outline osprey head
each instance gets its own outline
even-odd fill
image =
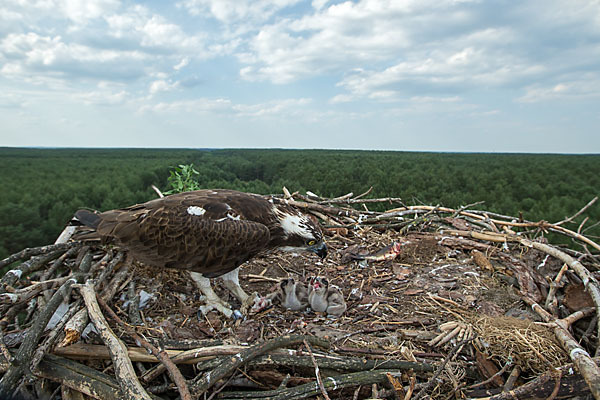
[[[276,207],[276,214],[283,233],[283,237],[278,246],[281,250],[288,251],[309,251],[315,253],[323,259],[327,254],[327,247],[323,240],[323,234],[318,222],[306,215],[294,210],[288,209],[282,210]]]

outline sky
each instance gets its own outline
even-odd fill
[[[142,2],[113,0],[1,0],[0,5],[0,146],[101,147],[254,148],[310,148],[424,151],[570,153],[600,153],[600,0],[367,0],[345,1],[311,0],[159,0]]]

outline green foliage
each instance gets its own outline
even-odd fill
[[[575,213],[600,191],[600,155],[473,154],[319,150],[198,150],[164,149],[28,149],[0,148],[0,258],[22,249],[52,243],[78,208],[87,207],[102,211],[143,202],[157,197],[149,186],[155,185],[166,193],[201,188],[228,188],[263,194],[280,193],[282,186],[302,192],[309,190],[325,197],[335,197],[351,192],[359,194],[374,186],[370,197],[402,197],[407,204],[420,203],[455,207],[483,200],[485,204],[477,207],[509,215],[523,213],[523,217],[530,220],[558,221]],[[600,220],[600,204],[596,204],[574,222],[578,225],[586,216],[591,219],[584,227]],[[583,233],[589,236],[600,236],[600,226]],[[390,205],[379,205],[380,211]]]
[[[172,188],[163,194],[167,194],[166,195],[196,190],[201,188],[194,176],[201,174],[196,170],[195,171],[193,164],[185,165],[181,164],[173,170],[170,171],[170,175],[168,179],[168,184]]]

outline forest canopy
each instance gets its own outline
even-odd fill
[[[180,164],[191,165],[200,173],[196,176],[199,188],[229,188],[262,194],[281,193],[282,186],[304,193],[308,190],[324,197],[336,197],[350,192],[361,193],[373,187],[368,197],[401,197],[406,204],[426,204],[454,207],[484,200],[477,208],[510,215],[522,214],[524,219],[557,221],[575,213],[600,192],[600,155],[483,154],[321,150],[216,150],[166,149],[38,149],[0,148],[1,187],[0,196],[0,259],[23,248],[52,243],[78,208],[89,208],[103,211],[146,201],[156,197],[152,184],[167,192],[169,172]],[[600,206],[594,205],[586,213],[590,220],[586,227],[600,220]],[[600,235],[600,230],[596,227],[585,233],[589,237]]]

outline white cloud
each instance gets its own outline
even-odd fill
[[[300,2],[300,0],[186,0],[177,4],[186,9],[191,14],[196,16],[209,13],[215,18],[225,23],[230,24],[238,22],[251,20],[256,21],[266,21],[277,12],[285,8]]]
[[[600,5],[579,1],[572,7],[557,1],[542,3],[531,1],[509,8],[477,1],[420,1],[384,2],[377,0],[363,0],[329,5],[323,1],[314,1],[312,11],[296,18],[283,18],[265,25],[250,39],[247,49],[236,54],[241,62],[240,77],[251,82],[269,81],[278,84],[290,84],[300,80],[323,76],[342,76],[337,85],[347,91],[330,99],[330,104],[365,99],[393,101],[420,93],[462,92],[481,87],[511,87],[538,80],[548,79],[562,70],[580,64],[600,66],[600,47],[591,40],[579,40],[581,45],[574,47],[565,42],[563,55],[557,48],[546,49],[550,36],[555,35],[559,46],[563,46],[558,28],[571,29],[570,34],[578,37],[577,29],[587,26],[598,35],[600,28],[597,23]],[[563,18],[563,8],[570,8]]]
[[[117,105],[124,104],[130,96],[130,95],[127,91],[123,90],[116,92],[108,90],[100,90],[96,91],[86,92],[76,94],[74,97],[81,100],[88,105],[105,105],[112,106]]]
[[[159,80],[152,82],[150,85],[149,91],[151,95],[161,92],[171,91],[179,87],[179,82],[170,82],[163,80]]]
[[[56,5],[68,18],[77,23],[83,22],[87,20],[98,18],[109,13],[111,13],[117,10],[120,4],[119,0],[61,0],[56,1]]]
[[[523,103],[533,103],[561,99],[581,99],[595,97],[600,97],[600,77],[595,74],[589,74],[581,78],[569,81],[560,82],[551,86],[535,85],[529,86],[525,88],[525,94],[516,100]]]
[[[123,51],[107,49],[98,49],[76,43],[66,43],[61,36],[43,36],[30,32],[25,34],[10,34],[0,41],[0,52],[6,59],[6,63],[2,68],[2,72],[15,78],[26,78],[33,73],[37,75],[47,73],[50,77],[72,79],[78,75],[82,77],[115,77],[126,76],[130,74],[141,75],[144,69],[143,61],[146,57],[143,53],[136,51]],[[136,67],[137,71],[131,71],[132,67]],[[122,68],[125,64],[129,68]]]
[[[238,116],[256,117],[261,117],[283,115],[294,115],[298,113],[301,108],[311,103],[311,99],[305,98],[298,99],[290,99],[276,100],[265,103],[255,104],[250,105],[242,104],[235,105],[233,108],[237,113]]]
[[[273,100],[268,102],[251,104],[235,103],[226,98],[218,98],[214,99],[206,98],[198,98],[198,99],[167,102],[159,102],[155,104],[147,104],[140,107],[140,112],[152,112],[160,114],[187,113],[195,114],[218,115],[245,118],[257,118],[276,117],[283,118],[300,115],[306,111],[305,107],[310,104],[313,100],[306,98]]]

